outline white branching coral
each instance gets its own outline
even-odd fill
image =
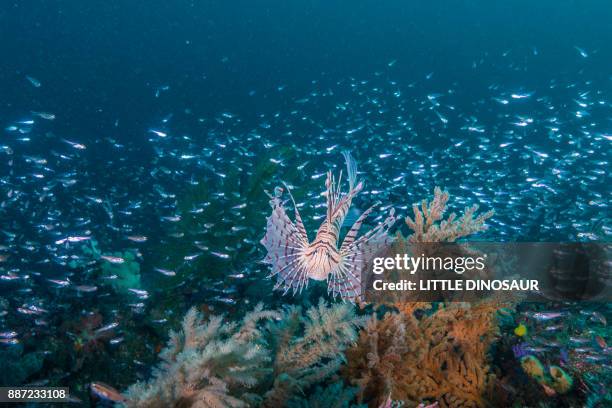
[[[267,349],[261,341],[262,336],[259,326],[261,321],[280,317],[278,313],[264,310],[260,303],[252,312],[248,313],[240,323],[228,322],[221,316],[215,316],[205,319],[193,307],[184,317],[181,331],[170,333],[170,339],[167,346],[159,355],[163,362],[155,370],[151,381],[138,383],[128,388],[126,406],[142,408],[162,408],[179,406],[201,408],[232,407],[245,407],[250,397],[246,390],[256,385],[263,376],[270,373],[269,364],[270,357]]]
[[[270,343],[273,349],[274,384],[264,397],[263,407],[275,407],[286,406],[289,400],[313,385],[319,383],[334,374],[344,362],[344,350],[356,341],[359,328],[364,326],[367,318],[356,316],[353,305],[347,304],[335,304],[328,307],[322,299],[317,306],[309,308],[304,318],[301,308],[293,306],[286,309],[282,319],[270,327]]]
[[[356,316],[354,306],[350,304],[327,305],[322,299],[318,305],[310,308],[304,314],[300,307],[288,307],[281,313],[265,310],[259,305],[240,322],[230,322],[219,316],[204,319],[195,309],[191,309],[184,318],[181,331],[171,332],[168,346],[159,354],[162,362],[154,372],[151,380],[133,385],[126,392],[127,401],[124,405],[131,408],[193,407],[200,408],[261,406],[265,407],[298,406],[312,402],[305,399],[306,391],[333,376],[344,362],[344,350],[358,339],[358,331],[365,323],[366,317]],[[325,399],[348,404],[357,390],[344,390],[339,384],[337,396],[326,395]],[[261,321],[269,321],[265,326]]]
[[[476,216],[476,212],[479,208],[476,204],[470,207],[466,207],[462,216],[458,218],[455,213],[451,213],[445,221],[443,218],[449,197],[448,192],[442,191],[439,187],[435,187],[433,200],[428,203],[427,200],[423,200],[420,207],[416,204],[413,205],[414,219],[406,216],[406,223],[413,232],[408,238],[409,243],[440,242],[453,242],[458,239],[477,232],[486,230],[485,221],[493,215],[493,211],[489,211],[485,213]]]

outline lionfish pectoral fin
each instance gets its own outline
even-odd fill
[[[272,266],[269,277],[276,277],[275,289],[280,289],[287,293],[290,289],[295,293],[301,291],[307,282],[308,276],[303,254],[308,246],[308,242],[301,218],[295,207],[297,225],[288,217],[285,207],[279,198],[271,199],[272,213],[267,220],[266,233],[260,242],[266,248],[267,252],[264,262]]]
[[[353,303],[360,299],[362,290],[361,285],[361,269],[353,267],[356,266],[348,262],[343,261],[334,268],[330,273],[328,277],[328,293],[333,297],[339,296],[344,301],[349,301]]]
[[[371,207],[358,219],[349,232],[346,237],[341,248],[340,253],[342,261],[330,274],[328,282],[328,291],[333,297],[340,295],[343,300],[347,300],[354,302],[361,299],[362,293],[362,288],[361,283],[363,274],[366,270],[367,265],[377,253],[391,244],[394,238],[388,234],[388,230],[395,224],[396,219],[392,210],[386,220],[357,239],[355,237],[361,225],[373,207]]]
[[[362,225],[365,220],[378,204],[379,206],[381,202],[376,202],[376,203],[363,212],[355,222],[352,226],[347,234],[344,239],[340,251],[341,253],[346,249],[352,245],[355,240],[358,233]]]

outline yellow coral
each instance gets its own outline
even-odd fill
[[[489,368],[487,351],[497,335],[496,311],[510,304],[509,299],[502,300],[503,296],[492,296],[485,302],[479,301],[480,294],[471,294],[472,298],[453,296],[453,301],[477,301],[471,307],[464,303],[435,303],[439,307],[433,308],[434,302],[452,300],[439,298],[442,294],[433,292],[419,293],[417,299],[413,293],[384,294],[385,298],[378,299],[373,295],[371,300],[394,303],[399,313],[385,315],[382,320],[373,318],[362,333],[356,345],[347,351],[348,366],[343,370],[345,377],[361,387],[360,400],[377,407],[389,398],[416,406],[424,399],[438,401],[441,408],[470,407],[483,407],[490,404],[495,377]],[[484,222],[493,215],[492,211],[475,217],[477,206],[468,207],[458,220],[453,212],[447,219],[443,219],[449,195],[436,186],[432,201],[413,206],[414,218],[406,217],[406,224],[414,232],[405,239],[400,233],[386,256],[411,253],[426,254],[443,252],[448,256],[457,257],[473,250],[464,245],[450,246],[436,243],[447,243],[485,229]],[[468,279],[469,272],[462,277],[450,271],[427,271],[427,278],[446,279]],[[423,279],[423,270],[417,270],[411,277],[401,276],[407,279]],[[391,280],[402,272],[393,269],[387,276]],[[474,276],[471,278],[482,278],[486,276]]]
[[[527,333],[527,327],[523,324],[519,324],[514,330],[515,335],[519,336],[520,337],[525,336]]]

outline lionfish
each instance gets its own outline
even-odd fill
[[[309,241],[303,222],[294,199],[288,186],[284,184],[294,209],[294,222],[288,217],[285,205],[288,202],[281,199],[285,189],[277,187],[273,196],[269,194],[272,213],[267,219],[267,231],[261,242],[268,252],[263,262],[271,265],[270,277],[278,277],[274,289],[284,290],[284,294],[292,290],[294,294],[301,292],[310,279],[321,281],[327,280],[328,291],[334,298],[338,295],[344,300],[355,301],[361,297],[361,274],[372,256],[391,242],[393,238],[388,234],[388,230],[395,222],[394,210],[391,209],[389,216],[381,223],[357,239],[358,233],[362,224],[378,203],[363,212],[340,243],[340,231],[353,199],[363,188],[363,182],[357,182],[357,164],[348,152],[343,152],[347,167],[349,190],[346,194],[341,192],[342,170],[337,181],[330,170],[327,174],[325,195],[327,204],[327,214],[313,241]]]

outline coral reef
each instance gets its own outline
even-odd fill
[[[304,317],[301,308],[296,306],[288,307],[284,312],[281,320],[269,327],[270,342],[273,352],[273,366],[274,382],[270,390],[265,393],[263,407],[274,407],[285,406],[290,399],[308,388],[332,376],[344,362],[343,351],[358,338],[358,329],[365,324],[366,317],[357,317],[351,304],[336,304],[328,307],[322,299],[318,305],[307,310]]]
[[[521,366],[524,372],[532,378],[539,382],[544,381],[545,375],[545,370],[543,365],[537,357],[530,355],[521,358]]]
[[[360,400],[377,407],[388,398],[400,400],[415,406],[424,400],[437,401],[441,407],[483,407],[489,403],[496,376],[489,369],[488,349],[497,337],[496,314],[501,305],[488,302],[470,307],[460,304],[440,305],[435,309],[429,304],[408,304],[398,314],[388,313],[381,319],[372,317],[355,346],[347,351],[348,366],[343,371],[344,377],[361,387]],[[422,316],[417,319],[417,310]],[[429,312],[421,309],[430,308]]]
[[[415,407],[424,401],[437,402],[440,407],[483,407],[491,403],[496,385],[496,377],[490,367],[489,349],[498,336],[498,310],[513,305],[509,299],[493,295],[485,301],[460,298],[447,299],[427,298],[420,293],[416,299],[414,294],[398,292],[393,294],[385,293],[384,303],[392,303],[399,313],[387,313],[381,318],[373,316],[354,347],[347,351],[348,366],[342,372],[347,380],[360,387],[359,400],[375,408],[389,400],[401,401]],[[492,211],[477,216],[477,206],[467,207],[459,219],[454,212],[444,219],[449,195],[436,186],[433,199],[413,206],[414,218],[406,217],[406,225],[413,232],[405,237],[399,232],[396,241],[385,256],[393,257],[397,254],[413,253],[452,257],[463,256],[462,251],[474,251],[466,245],[450,247],[443,245],[486,229],[485,221],[493,215]],[[447,279],[481,278],[486,276],[460,276],[455,273],[439,276],[437,271],[427,271],[428,278]],[[400,271],[389,271],[388,279],[397,279]],[[412,276],[416,279],[422,278],[423,271],[418,271]],[[472,305],[458,302],[472,300]]]
[[[101,262],[100,267],[104,277],[110,282],[112,287],[116,293],[121,294],[128,293],[128,289],[133,288],[140,288],[141,284],[140,265],[134,252],[129,250],[104,253],[98,248],[98,242],[92,238],[80,247],[83,256],[75,256],[68,262],[68,266],[72,269],[82,268],[93,262]],[[102,256],[120,258],[124,261],[118,263],[112,263],[102,259]]]
[[[184,317],[181,332],[172,332],[168,345],[160,354],[163,363],[154,371],[152,380],[132,385],[126,392],[126,407],[200,407],[204,408],[258,406],[268,407],[291,406],[327,406],[348,407],[356,392],[354,388],[346,388],[340,383],[318,391],[309,399],[305,399],[306,390],[311,389],[336,373],[344,361],[343,351],[356,340],[359,328],[364,324],[365,318],[356,316],[352,305],[340,304],[328,306],[323,300],[303,313],[300,307],[288,307],[281,313],[265,310],[259,305],[245,316],[240,324],[229,322],[218,315],[205,319],[193,308]],[[267,325],[260,324],[264,320],[268,321]]]
[[[406,216],[406,223],[413,232],[407,239],[410,243],[431,242],[453,242],[461,238],[477,232],[486,230],[487,226],[483,223],[493,215],[493,211],[489,211],[474,218],[478,209],[478,205],[474,205],[470,207],[466,207],[462,216],[457,219],[456,213],[451,213],[445,221],[443,218],[449,197],[448,192],[442,190],[438,187],[434,188],[434,198],[429,202],[422,200],[420,209],[416,203],[413,207],[414,219]]]
[[[252,311],[246,314],[241,323],[229,322],[219,315],[205,319],[193,308],[184,316],[181,332],[171,332],[167,347],[159,354],[163,362],[155,371],[150,381],[133,385],[127,391],[126,407],[166,407],[177,406],[205,408],[224,407],[246,407],[250,397],[247,390],[255,385],[269,371],[266,367],[270,358],[265,346],[261,342],[260,321],[278,317],[277,313],[265,310],[261,304]]]
[[[443,220],[449,198],[449,193],[435,186],[434,195],[432,201],[422,200],[421,205],[413,204],[414,219],[407,216],[405,222],[411,232],[405,235],[398,231],[394,242],[381,256],[389,258],[401,257],[405,255],[447,258],[458,258],[468,256],[475,257],[479,256],[478,251],[467,243],[457,244],[450,244],[461,238],[487,229],[485,223],[493,214],[493,210],[479,215],[475,214],[479,206],[466,207],[464,212],[458,219],[456,213],[451,213],[447,218]],[[482,294],[467,291],[453,293],[438,291],[386,291],[375,293],[368,293],[368,300],[380,303],[394,303],[419,302],[478,301]],[[421,270],[413,271],[409,274],[400,270],[386,270],[385,275],[389,281],[398,281],[403,279],[417,281],[426,277],[430,279],[456,280],[471,279],[484,279],[493,275],[488,266],[481,270],[472,269],[461,275],[449,270]]]
[[[72,345],[72,349],[75,359],[72,371],[77,371],[81,369],[87,359],[92,357],[96,354],[103,354],[106,349],[106,344],[109,339],[113,337],[114,332],[113,327],[104,327],[102,314],[96,311],[94,311],[72,321],[67,321],[62,324],[62,328],[73,341]]]
[[[568,392],[572,388],[573,384],[573,380],[561,367],[555,366],[549,366],[549,373],[551,380],[550,385],[556,392],[560,394],[564,394]]]
[[[612,376],[607,368],[610,360],[608,342],[611,337],[612,329],[607,324],[610,318],[610,309],[608,304],[587,302],[573,303],[539,303],[522,302],[518,308],[522,311],[514,317],[528,328],[527,334],[519,339],[508,337],[502,341],[512,348],[515,360],[525,374],[521,382],[514,378],[514,387],[521,389],[520,397],[526,405],[538,399],[551,398],[564,401],[565,406],[584,406],[588,407],[607,406],[612,399],[612,394],[608,391],[612,386]],[[564,314],[562,318],[544,322],[526,317],[535,313],[557,312],[562,304]],[[514,369],[510,366],[505,366],[506,372]]]

